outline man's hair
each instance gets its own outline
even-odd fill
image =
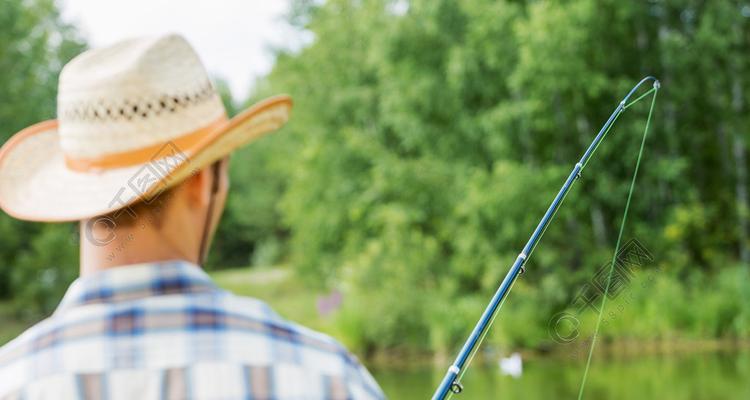
[[[110,225],[114,225],[114,227],[133,227],[136,223],[147,224],[152,224],[157,228],[161,227],[164,220],[164,212],[167,207],[178,187],[184,183],[184,181],[174,186],[164,190],[153,196],[149,199],[143,199],[126,207],[92,219],[95,224],[97,220],[105,221]],[[212,168],[213,174],[213,192],[217,190],[218,185],[220,161],[216,161],[206,168]],[[199,170],[194,170],[191,175],[192,176],[199,172]]]
[[[115,226],[122,227],[133,227],[136,223],[147,224],[152,224],[158,228],[162,225],[166,208],[169,204],[171,198],[175,191],[176,187],[172,187],[159,193],[148,200],[143,199],[126,207],[96,218],[103,218],[114,222]]]

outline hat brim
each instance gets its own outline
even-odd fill
[[[46,121],[27,128],[10,138],[0,150],[0,208],[15,218],[33,221],[56,222],[83,220],[117,211],[140,201],[150,202],[161,192],[183,181],[194,173],[227,156],[235,150],[284,125],[288,119],[292,103],[290,96],[280,95],[263,100],[216,127],[189,148],[169,148],[170,143],[165,144],[165,152],[159,152],[148,162],[125,167],[83,172],[68,169],[60,143],[56,121]]]

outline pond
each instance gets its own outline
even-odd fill
[[[584,395],[584,399],[682,399],[697,400],[750,399],[750,350],[734,351],[708,352],[621,358],[595,358],[592,363]],[[502,375],[498,366],[471,366],[463,380],[464,392],[452,398],[458,400],[487,399],[577,399],[579,386],[583,371],[583,362],[559,357],[537,357],[523,361],[523,373],[517,378]],[[373,374],[390,399],[429,399],[445,372],[444,368],[415,367],[393,369],[371,368]]]

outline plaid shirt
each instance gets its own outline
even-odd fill
[[[0,349],[0,399],[283,399],[378,399],[385,398],[377,384],[363,366],[339,344],[329,337],[283,320],[264,303],[254,299],[239,297],[218,288],[198,266],[182,261],[173,261],[116,268],[79,278],[71,286],[54,314]]]

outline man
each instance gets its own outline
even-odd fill
[[[367,371],[343,347],[328,337],[285,321],[259,300],[238,297],[216,287],[200,268],[223,209],[229,185],[227,167],[230,152],[285,124],[292,103],[288,96],[278,96],[262,101],[229,121],[197,55],[180,35],[128,40],[106,48],[84,52],[65,66],[60,77],[57,120],[43,122],[17,133],[0,149],[0,207],[15,218],[36,221],[81,221],[80,277],[72,284],[54,314],[0,349],[0,399],[383,399],[382,392]]]

